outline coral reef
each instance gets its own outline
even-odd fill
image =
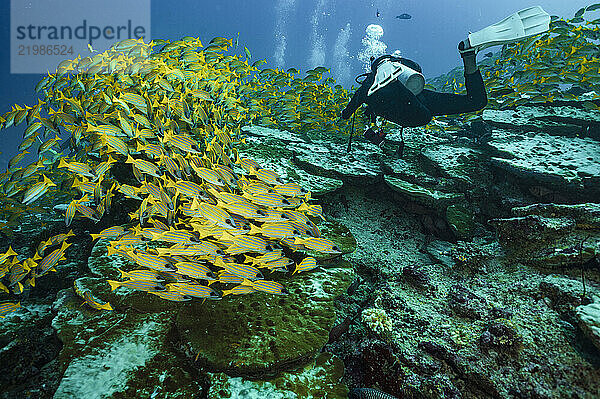
[[[356,243],[347,229],[337,223],[328,223],[323,234],[315,223],[324,220],[321,206],[310,202],[312,193],[293,181],[302,175],[306,183],[327,193],[327,184],[337,188],[335,180],[313,176],[290,165],[284,176],[240,154],[242,124],[251,123],[262,110],[243,108],[241,93],[261,89],[264,70],[258,80],[244,79],[257,69],[235,56],[224,55],[232,41],[216,37],[203,50],[199,39],[189,37],[177,42],[126,40],[95,56],[64,61],[35,88],[44,95],[37,106],[16,106],[2,117],[2,128],[28,122],[21,153],[12,159],[3,179],[9,178],[0,197],[19,212],[12,222],[25,218],[33,201],[63,214],[66,226],[91,223],[92,240],[101,239],[89,256],[88,270],[70,276],[65,283],[73,287],[53,297],[57,290],[45,291],[57,311],[51,323],[63,345],[58,362],[62,375],[55,397],[97,397],[126,395],[140,383],[140,372],[147,381],[163,382],[165,375],[147,372],[164,356],[183,357],[172,348],[183,350],[204,373],[209,369],[247,375],[275,375],[310,362],[327,339],[334,317],[332,302],[352,280],[352,270],[339,257],[354,250]],[[11,248],[2,255],[2,277],[6,277],[11,296],[49,287],[41,277],[69,270],[60,263],[81,232],[78,226],[75,233],[55,234],[38,244],[32,257],[26,259]],[[167,362],[173,375],[183,375],[184,386],[171,394],[194,396],[205,389],[184,376],[199,372]],[[43,137],[47,139],[38,149],[40,160],[26,168],[16,167],[35,140]],[[44,137],[62,130],[70,132],[69,145],[57,153],[59,137]],[[262,330],[242,328],[241,311],[252,313],[250,322]],[[256,333],[280,336],[269,341],[254,339]],[[203,302],[231,295],[214,308]],[[20,304],[3,304],[18,317]],[[196,335],[197,328],[214,329],[211,335]],[[319,81],[322,71],[310,75],[306,82]],[[279,306],[287,302],[290,309],[281,317]],[[213,345],[215,336],[222,336],[224,346]],[[289,295],[290,299],[272,300],[273,295]],[[256,294],[250,302],[241,299],[244,294]],[[239,340],[248,350],[244,352],[233,344]],[[280,282],[290,280],[292,293]],[[305,258],[310,264],[302,269],[291,265],[302,265]],[[291,318],[294,313],[302,316],[301,323]],[[117,290],[121,285],[135,290],[129,291]],[[306,345],[293,346],[306,337]],[[55,155],[51,158],[42,158],[47,151]],[[325,236],[334,237],[342,249]],[[236,337],[224,338],[225,331]],[[112,311],[107,314],[90,309]],[[224,353],[238,355],[228,359]],[[308,338],[305,329],[314,331]],[[89,240],[81,249],[89,249]]]
[[[385,310],[380,308],[370,308],[363,310],[361,315],[363,323],[365,323],[371,330],[377,334],[384,336],[392,331],[393,327],[393,324],[389,318]]]
[[[127,42],[122,64],[99,61],[102,57],[63,64],[37,87],[47,103],[30,107],[16,107],[1,117],[3,127],[27,122],[27,134],[45,139],[44,147],[60,150],[51,134],[60,126],[71,128],[71,157],[61,156],[20,168],[21,153],[12,160],[2,191],[3,251],[9,273],[2,276],[10,292],[2,297],[22,304],[0,322],[0,398],[138,397],[279,398],[345,398],[349,388],[372,388],[401,398],[597,398],[600,394],[599,298],[598,256],[600,248],[597,81],[596,30],[582,18],[599,7],[592,6],[567,21],[553,17],[552,32],[537,40],[506,46],[501,53],[483,62],[482,68],[490,94],[490,106],[478,115],[436,118],[427,128],[403,129],[404,151],[399,151],[401,131],[391,126],[382,148],[356,140],[348,153],[345,136],[350,122],[334,122],[349,93],[324,76],[326,68],[316,68],[300,79],[296,70],[259,69],[223,52],[231,43],[218,37],[201,51],[192,45],[198,39],[154,43],[158,50]],[[325,254],[309,244],[307,233],[288,241],[262,236],[268,244],[279,245],[289,264],[317,258],[316,267],[306,272],[260,270],[269,281],[285,287],[274,293],[256,291],[250,278],[234,284],[213,280],[212,273],[223,274],[224,262],[249,266],[261,254],[240,246],[222,231],[231,221],[213,219],[213,231],[196,220],[210,215],[186,215],[206,203],[223,210],[226,194],[245,195],[248,181],[274,191],[279,179],[311,192],[280,196],[288,202],[253,204],[265,212],[298,212],[305,230],[338,248]],[[209,264],[206,279],[188,279],[218,300],[169,301],[139,290],[113,289],[105,282],[139,270],[141,251],[166,261],[162,267],[184,263]],[[39,275],[29,259],[45,258],[65,239],[64,216],[76,207],[66,260],[22,290],[12,280]],[[195,232],[193,245],[215,244],[215,252],[190,259],[178,254],[160,255],[169,231]],[[112,91],[84,98],[68,70],[81,67],[112,72],[99,77]],[[137,70],[151,85],[137,92],[138,74],[119,74],[120,68],[135,68],[137,56],[161,67]],[[182,179],[202,186],[205,191],[191,197],[171,185]],[[162,269],[155,282],[173,284],[185,274]],[[452,72],[432,85],[459,91]],[[254,232],[266,225],[256,216],[246,218]],[[111,303],[111,313],[93,308],[94,301]],[[109,234],[130,231],[132,244]],[[32,207],[20,203],[33,201],[37,190],[46,191]],[[187,72],[206,73],[200,84]],[[162,146],[162,153],[154,158],[152,145]],[[95,81],[82,79],[83,91]],[[550,56],[556,62],[550,67],[543,62]],[[86,116],[77,105],[94,110]],[[114,137],[101,130],[120,130]],[[359,115],[356,131],[365,126]],[[247,225],[238,214],[233,222]],[[8,251],[9,238],[17,255]],[[232,295],[234,287],[247,295]],[[236,82],[218,79],[225,74]]]
[[[344,365],[342,361],[329,353],[320,353],[315,360],[302,368],[290,370],[273,379],[260,381],[247,380],[242,377],[231,377],[226,374],[211,374],[210,379],[210,389],[208,393],[208,399],[216,399],[232,397],[276,399],[280,398],[301,399],[315,399],[319,398],[340,399],[347,398],[348,391],[342,381],[344,370]]]
[[[510,255],[518,259],[522,262],[548,268],[556,268],[583,264],[598,258],[600,251],[600,204],[594,203],[585,203],[576,205],[558,204],[535,204],[524,207],[518,207],[511,210],[515,217],[506,219],[496,219],[490,221],[497,228],[500,242],[510,251]]]
[[[272,300],[265,294],[255,294],[251,299],[242,301],[236,298],[202,304],[191,304],[179,310],[175,322],[175,327],[182,350],[199,364],[212,371],[223,371],[230,375],[258,378],[273,377],[286,370],[305,364],[313,358],[327,341],[329,331],[335,319],[333,300],[343,292],[351,282],[353,274],[347,263],[344,268],[329,268],[292,279],[285,283],[290,289],[290,295]],[[201,322],[202,328],[197,327]]]

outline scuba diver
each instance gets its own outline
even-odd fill
[[[482,110],[487,104],[487,95],[482,77],[476,62],[476,54],[483,49],[493,46],[514,42],[549,30],[550,16],[539,6],[525,9],[513,14],[497,23],[474,33],[470,33],[467,39],[460,42],[458,48],[463,61],[466,91],[466,95],[439,92],[424,89],[425,80],[420,66],[414,61],[394,55],[384,55],[371,61],[371,72],[359,75],[356,80],[361,85],[356,91],[350,101],[341,114],[342,119],[349,119],[363,103],[368,104],[365,113],[371,123],[375,123],[377,115],[402,127],[424,126],[430,122],[433,116],[459,114]],[[377,145],[382,145],[385,135],[381,128],[377,133],[368,127],[364,134],[365,138]],[[361,82],[357,79],[364,77]]]

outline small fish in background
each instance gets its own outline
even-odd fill
[[[394,18],[404,20],[412,19],[412,16],[410,14],[404,13],[399,15],[398,15]]]
[[[377,9],[376,13],[376,17],[379,18],[381,17],[381,15],[378,9]]]

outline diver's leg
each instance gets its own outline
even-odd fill
[[[474,110],[483,109],[487,104],[487,95],[484,83],[476,62],[476,53],[475,49],[469,52],[470,48],[464,51],[465,41],[461,41],[458,46],[463,61],[465,81],[465,85],[470,104],[477,109]]]
[[[463,56],[464,73],[465,75],[469,75],[474,73],[478,71],[478,67],[476,61],[476,54],[477,53],[473,52],[472,53],[468,53],[464,55]]]
[[[432,115],[448,115],[464,113],[476,111],[483,109],[487,104],[487,96],[484,83],[480,72],[476,63],[476,53],[473,51],[460,54],[463,60],[466,91],[466,95],[460,95],[449,93],[441,93],[428,90],[424,90],[418,97],[421,102],[431,111]],[[463,50],[460,45],[459,43],[459,49]]]

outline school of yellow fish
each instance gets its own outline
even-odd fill
[[[286,287],[270,278],[280,273],[308,271],[317,267],[317,260],[306,253],[311,250],[334,255],[342,253],[335,243],[321,236],[316,223],[322,216],[321,206],[311,203],[311,194],[292,181],[285,181],[274,171],[238,154],[242,126],[251,123],[269,124],[270,115],[293,106],[269,96],[273,86],[291,85],[294,81],[290,71],[261,70],[249,64],[250,52],[245,48],[245,57],[225,54],[232,45],[231,39],[215,38],[204,48],[199,38],[186,37],[176,42],[125,39],[102,53],[61,62],[55,73],[49,74],[35,87],[42,97],[35,106],[16,106],[0,118],[3,129],[26,122],[20,153],[13,158],[1,179],[0,214],[20,215],[31,210],[51,209],[57,192],[70,194],[64,216],[67,229],[75,219],[85,218],[98,222],[109,213],[116,195],[135,201],[128,226],[113,226],[91,236],[94,240],[109,239],[108,253],[123,256],[136,265],[132,270],[120,270],[121,281],[107,281],[113,290],[123,287],[146,292],[172,302],[263,292],[286,295]],[[24,260],[11,247],[0,256],[0,289],[17,296],[64,260],[73,231],[53,236],[38,244],[35,255]],[[93,309],[113,310],[111,305],[95,297],[90,291],[75,284],[75,292]],[[303,96],[322,95],[311,89],[284,95],[293,104]],[[18,166],[35,144],[38,160],[26,166]],[[21,305],[7,302],[0,305],[0,317]],[[305,85],[319,79],[325,68],[310,72]],[[305,128],[320,122],[301,122]],[[297,109],[301,116],[313,110]],[[321,94],[333,101],[334,93]],[[111,173],[118,163],[120,173]]]
[[[307,76],[303,78],[297,77],[299,71],[293,67],[285,71],[267,68],[262,70],[257,74],[256,78],[243,87],[241,93],[246,94],[248,99],[245,103],[252,115],[261,115],[255,122],[264,126],[290,130],[314,138],[330,138],[349,133],[349,122],[340,119],[341,111],[346,105],[351,97],[347,89],[336,83],[334,78],[330,77],[323,79],[323,75],[331,71],[323,67],[318,67],[306,72]],[[356,129],[363,127],[364,123],[360,117]]]

